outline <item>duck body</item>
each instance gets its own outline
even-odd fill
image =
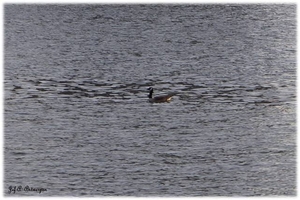
[[[154,103],[159,103],[170,102],[172,98],[175,94],[176,93],[172,93],[165,95],[161,95],[153,97],[152,97],[154,89],[151,87],[148,88],[149,92],[148,99],[149,97],[149,102]]]

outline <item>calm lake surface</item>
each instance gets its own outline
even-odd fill
[[[40,5],[4,4],[5,67],[4,72],[4,196],[11,196],[296,196],[296,4],[256,4],[158,5],[116,5],[86,4],[80,5],[46,4]],[[170,103],[150,104],[147,98],[149,86],[154,88],[154,95],[172,92],[178,93]],[[9,194],[9,186],[23,187]],[[38,191],[27,191],[26,186],[31,188]]]

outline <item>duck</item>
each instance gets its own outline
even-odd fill
[[[148,94],[149,102],[154,103],[159,103],[170,102],[172,97],[176,94],[175,93],[171,93],[166,95],[162,95],[153,97],[152,96],[154,89],[151,87],[150,87],[146,90],[149,90],[149,96]]]

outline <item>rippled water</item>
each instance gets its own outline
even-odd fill
[[[6,196],[117,196],[235,196],[296,195],[296,91],[296,4],[237,5],[81,5],[21,5],[5,4],[5,63],[4,92],[5,98],[4,173],[4,192]],[[150,104],[147,99],[149,85],[155,88],[154,95],[172,92],[178,93],[170,103]],[[35,191],[24,191],[27,185],[34,188],[43,188],[47,190],[40,193]],[[9,186],[22,186],[22,190],[9,194]]]

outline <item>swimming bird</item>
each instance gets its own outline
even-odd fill
[[[146,90],[149,90],[149,96],[148,94],[149,102],[153,103],[157,103],[170,102],[171,98],[176,94],[174,93],[172,93],[165,95],[156,96],[152,98],[152,96],[154,89],[151,87],[150,87]]]

